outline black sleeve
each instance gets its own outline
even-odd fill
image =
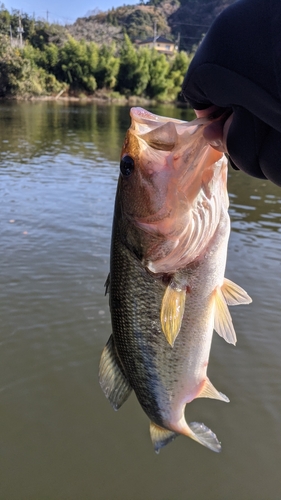
[[[223,11],[214,22],[197,51],[190,65],[183,84],[182,93],[195,109],[203,109],[213,104],[234,110],[234,118],[228,134],[227,145],[231,159],[239,168],[256,177],[268,178],[281,186],[281,0],[239,0]]]

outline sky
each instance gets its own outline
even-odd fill
[[[30,15],[35,15],[35,18],[41,18],[48,19],[49,22],[58,22],[61,24],[73,23],[78,17],[82,17],[91,11],[97,9],[101,11],[107,11],[113,7],[115,8],[124,5],[135,5],[140,3],[139,0],[69,0],[2,0],[6,8],[10,11],[14,8]]]

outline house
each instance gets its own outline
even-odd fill
[[[159,52],[168,55],[172,55],[177,51],[177,47],[175,43],[167,38],[163,36],[158,36],[154,37],[150,37],[138,42],[138,45],[142,47],[154,48]]]

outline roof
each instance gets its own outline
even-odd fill
[[[164,43],[167,44],[167,43],[171,44],[175,43],[173,41],[169,39],[164,37],[165,36],[157,36],[156,38],[152,37],[149,37],[144,40],[139,41],[139,44],[150,43],[156,42],[160,43]]]

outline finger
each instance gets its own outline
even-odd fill
[[[227,119],[224,124],[223,129],[223,135],[222,140],[225,153],[226,152],[228,152],[227,147],[227,139],[230,127],[232,123],[233,119],[233,113],[231,113],[231,114]]]
[[[215,147],[222,147],[223,145],[223,131],[224,123],[222,120],[218,120],[211,123],[204,129],[203,134],[203,135],[209,144]]]
[[[221,109],[217,106],[213,105],[206,108],[207,109],[198,110],[194,109],[195,113],[198,118],[205,117],[209,117],[213,113],[219,109]]]
[[[230,157],[234,164],[241,170],[252,176],[260,178],[266,178],[266,176],[263,172],[260,163],[260,150],[270,127],[245,109],[238,106],[234,111],[231,122],[227,124],[228,130],[226,140],[226,146]],[[224,130],[224,136],[226,135]]]
[[[226,145],[227,136],[233,117],[233,115],[228,116],[229,112],[225,112],[220,119],[212,121],[204,130],[203,134],[205,138],[209,143],[215,149],[221,152],[227,152],[227,143]]]
[[[263,143],[260,154],[260,164],[262,171],[266,177],[268,179],[279,186],[281,186],[281,133],[276,130],[271,128],[268,133]]]

